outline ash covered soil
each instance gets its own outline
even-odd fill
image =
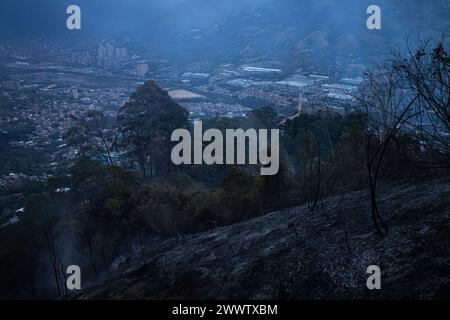
[[[86,289],[78,298],[83,299],[427,299],[450,298],[450,177],[415,184],[407,183],[397,183],[379,187],[379,206],[384,219],[390,230],[385,238],[377,235],[370,216],[369,196],[367,191],[354,192],[325,199],[319,209],[311,211],[305,205],[261,216],[245,222],[182,237],[148,240],[145,251],[145,265],[141,254],[133,253],[123,265],[113,267],[107,281]],[[366,286],[368,275],[366,271],[369,265],[379,265],[382,271],[381,290],[368,290]]]

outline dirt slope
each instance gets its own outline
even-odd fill
[[[126,264],[116,268],[109,280],[102,284],[88,289],[78,298],[85,299],[273,299],[361,299],[450,298],[450,179],[443,179],[416,184],[406,183],[393,184],[380,188],[380,208],[391,230],[386,237],[380,238],[375,232],[370,216],[367,192],[355,192],[326,199],[321,210],[311,211],[303,206],[265,215],[246,222],[184,237],[150,241],[145,254],[146,266],[139,254],[134,254]],[[366,268],[374,263],[382,268],[382,290],[369,291],[366,286]]]

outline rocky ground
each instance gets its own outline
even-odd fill
[[[145,266],[141,254],[134,254],[127,263],[115,268],[110,279],[99,285],[90,288],[77,298],[86,299],[321,299],[425,299],[450,298],[450,178],[442,179],[415,184],[401,183],[386,185],[379,189],[379,202],[381,211],[390,229],[388,235],[382,238],[376,234],[369,212],[368,194],[365,190],[325,199],[320,209],[312,211],[303,206],[269,214],[241,223],[187,236],[150,241],[145,250]],[[367,267],[374,264],[379,265],[382,271],[382,289],[371,291],[366,288]]]

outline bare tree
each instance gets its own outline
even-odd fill
[[[441,42],[434,47],[428,41],[419,43],[418,49],[414,51],[408,48],[405,53],[398,53],[394,54],[396,70],[400,76],[404,78],[407,89],[411,92],[418,96],[417,111],[421,111],[421,116],[410,121],[411,133],[417,137],[421,142],[424,148],[438,155],[438,160],[442,163],[432,164],[450,168],[450,57],[448,53]]]
[[[401,131],[405,129],[409,121],[416,118],[420,115],[420,110],[418,111],[414,108],[418,99],[418,94],[413,93],[406,88],[404,79],[399,75],[393,63],[388,64],[375,67],[365,73],[364,80],[355,96],[358,106],[368,115],[369,131],[367,134],[366,162],[368,182],[370,191],[371,215],[378,233],[382,236],[388,232],[388,228],[381,215],[377,202],[377,185],[385,155],[388,148]]]
[[[59,214],[53,212],[47,214],[42,217],[40,223],[39,221],[41,235],[45,239],[52,268],[55,282],[58,294],[60,296],[67,293],[67,289],[65,285],[65,278],[63,269],[63,265],[58,255],[57,251],[56,246],[58,235],[60,220]]]
[[[81,117],[72,117],[75,123],[67,132],[65,136],[69,144],[77,148],[81,155],[91,157],[96,157],[103,160],[110,166],[114,164],[112,155],[112,151],[116,143],[116,133],[114,130],[107,127],[107,120],[103,113],[98,111],[88,111]]]

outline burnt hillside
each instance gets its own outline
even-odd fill
[[[350,193],[326,199],[319,210],[311,211],[303,206],[268,214],[245,222],[184,237],[164,239],[153,239],[147,243],[144,266],[142,256],[137,253],[130,256],[125,263],[114,267],[110,279],[99,285],[89,287],[78,299],[237,299],[241,298],[260,299],[379,299],[411,299],[450,298],[450,179],[443,179],[418,183],[397,183],[380,187],[380,208],[390,228],[389,234],[381,239],[376,233],[369,215],[368,193],[364,191]],[[367,266],[378,264],[382,270],[382,290],[370,291],[366,288]]]

